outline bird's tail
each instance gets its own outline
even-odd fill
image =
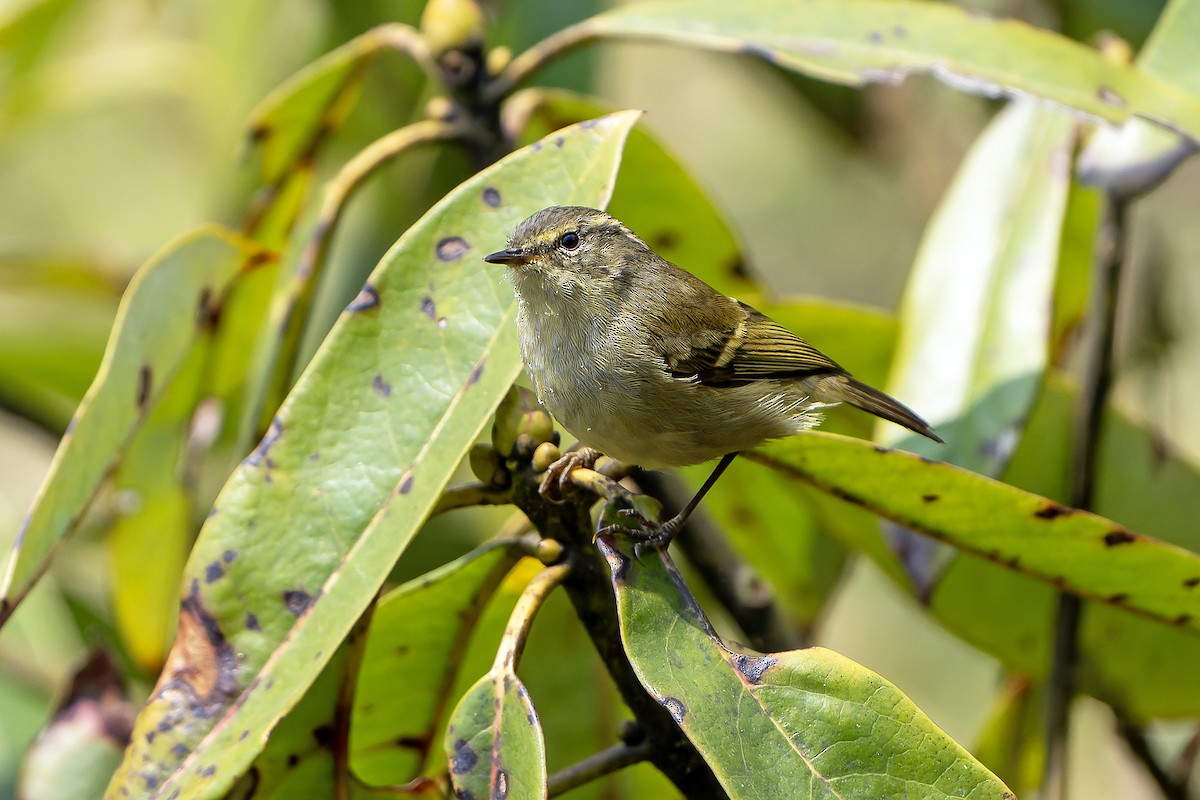
[[[940,443],[944,442],[925,421],[913,411],[890,396],[847,375],[829,376],[822,381],[821,394],[851,405],[897,424]]]

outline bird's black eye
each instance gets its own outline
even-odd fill
[[[580,245],[580,238],[578,233],[574,231],[569,231],[561,235],[559,242],[560,246],[568,250],[574,250]]]

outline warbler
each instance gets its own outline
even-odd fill
[[[541,403],[580,443],[624,463],[649,468],[684,466],[722,458],[702,489],[679,515],[646,535],[657,543],[668,542],[738,452],[812,427],[821,420],[817,410],[845,402],[941,443],[926,421],[892,397],[861,382],[806,341],[748,305],[723,294],[685,270],[665,260],[621,222],[602,211],[584,207],[548,207],[519,223],[504,249],[486,256],[483,261],[509,266],[518,303],[517,323],[521,355]]]

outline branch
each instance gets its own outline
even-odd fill
[[[561,770],[550,776],[548,780],[548,796],[553,797],[559,795],[628,766],[647,760],[651,754],[651,747],[645,742],[633,746],[621,742],[582,761]]]
[[[516,56],[496,78],[482,88],[480,94],[483,100],[492,104],[497,104],[517,86],[550,61],[596,39],[598,34],[595,26],[590,19],[562,29]]]
[[[647,692],[638,679],[624,652],[609,567],[592,542],[594,533],[590,510],[595,498],[589,494],[565,503],[552,503],[539,494],[540,478],[528,460],[520,460],[512,469],[514,503],[527,515],[543,536],[560,541],[572,566],[563,585],[583,626],[613,679],[624,701],[645,733],[648,759],[687,797],[722,798],[727,797],[711,770],[685,736],[668,711]],[[598,473],[582,469],[574,471],[581,481],[619,492],[598,479]]]
[[[1101,238],[1091,312],[1093,338],[1084,367],[1074,428],[1071,474],[1070,505],[1082,509],[1091,509],[1093,505],[1101,420],[1113,379],[1113,352],[1119,284],[1125,258],[1127,227],[1127,200],[1110,191],[1100,233]],[[1083,610],[1082,600],[1074,594],[1061,593],[1056,614],[1051,672],[1047,688],[1047,746],[1043,789],[1046,800],[1065,800],[1070,706],[1077,687],[1078,632]]]
[[[447,488],[444,490],[429,515],[434,516],[455,509],[474,506],[495,505],[506,505],[512,503],[511,490],[488,485],[481,482],[475,482]]]

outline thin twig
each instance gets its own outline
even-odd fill
[[[431,517],[455,509],[476,506],[507,505],[512,503],[512,496],[511,489],[494,487],[480,482],[473,482],[467,484],[446,488],[435,504],[431,512]]]
[[[516,56],[500,74],[482,88],[480,95],[485,102],[496,104],[532,74],[552,60],[597,38],[599,33],[593,22],[589,19],[563,29],[550,36]]]
[[[1189,800],[1188,782],[1186,774],[1180,781],[1158,762],[1150,748],[1143,729],[1122,716],[1118,713],[1117,722],[1118,732],[1126,743],[1134,757],[1145,767],[1148,773],[1162,792],[1165,800]]]
[[[515,671],[519,663],[534,619],[550,594],[570,573],[570,561],[542,569],[530,582],[521,593],[513,610],[498,648],[493,669],[497,671],[504,669]]]
[[[1078,508],[1090,509],[1093,504],[1101,421],[1113,379],[1113,352],[1119,284],[1124,265],[1127,228],[1127,200],[1110,192],[1101,229],[1101,248],[1097,258],[1096,279],[1090,316],[1093,323],[1093,341],[1085,363],[1075,421],[1071,469],[1070,504]],[[1047,690],[1047,746],[1043,788],[1045,800],[1065,800],[1067,793],[1067,758],[1071,701],[1076,691],[1076,674],[1079,655],[1078,633],[1083,611],[1082,599],[1075,595],[1064,593],[1059,596],[1054,631],[1053,660]]]
[[[645,742],[633,746],[623,743],[616,744],[584,760],[556,772],[548,778],[548,795],[554,797],[631,765],[647,760],[650,754],[650,746]]]

